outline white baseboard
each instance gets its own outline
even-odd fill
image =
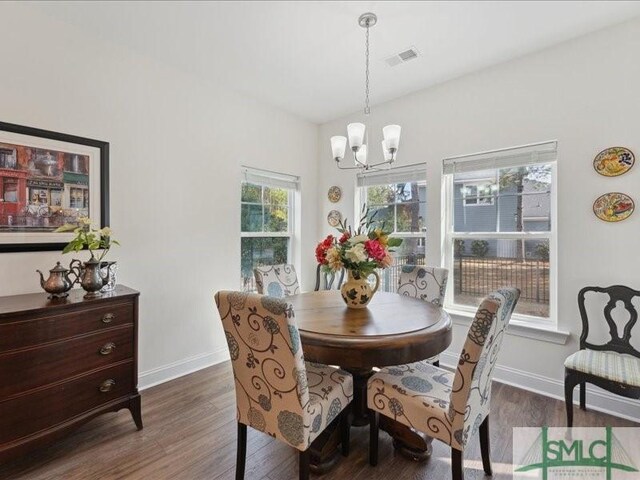
[[[564,401],[564,385],[563,381],[504,366],[496,365],[494,372],[494,380],[498,382]],[[595,389],[588,385],[587,390],[587,408],[630,420],[636,422],[640,422],[640,402],[613,394],[600,389]],[[440,354],[442,366],[454,369],[458,362],[458,356],[448,352]],[[578,399],[578,393],[573,396]]]
[[[219,363],[230,359],[227,347],[212,352],[198,355],[140,373],[139,378],[139,390],[143,390]],[[562,381],[505,366],[497,365],[494,371],[494,380],[509,385],[546,396],[564,401],[564,385]],[[640,423],[640,402],[615,395],[600,389],[595,389],[587,386],[587,408]],[[440,354],[442,366],[454,369],[458,361],[458,356],[448,352]]]
[[[229,355],[227,347],[225,347],[210,353],[206,353],[194,356],[143,372],[139,373],[139,385],[138,389],[141,391],[151,387],[208,367],[218,363],[220,363],[229,359]]]

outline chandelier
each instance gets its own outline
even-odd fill
[[[334,136],[330,138],[333,157],[339,169],[357,169],[365,171],[385,165],[390,165],[395,161],[398,148],[401,129],[400,125],[388,125],[383,128],[382,153],[382,161],[371,163],[368,156],[371,152],[368,148],[369,143],[368,132],[365,123],[349,123],[347,127],[348,143],[353,155],[354,166],[345,166],[341,163],[344,158],[347,141],[347,137],[341,136]],[[365,39],[365,105],[364,112],[366,121],[370,115],[369,96],[369,29],[377,23],[377,16],[372,13],[363,13],[358,20],[359,25],[366,30]]]

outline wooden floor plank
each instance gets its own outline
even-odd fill
[[[7,480],[201,480],[231,480],[235,479],[236,423],[235,396],[230,364],[224,363],[149,389],[142,394],[145,429],[137,432],[128,411],[104,415],[83,426],[67,438],[47,448],[0,466],[0,479]],[[566,423],[563,402],[505,385],[494,383],[491,404],[491,439],[494,480],[511,480],[512,442],[512,426],[561,426]],[[435,440],[433,457],[427,463],[414,463],[395,453],[387,433],[381,432],[378,467],[368,466],[368,428],[352,428],[351,451],[349,458],[341,458],[335,468],[322,477],[328,479],[369,480],[418,480],[450,478],[450,448]],[[296,480],[298,476],[297,451],[262,433],[249,429],[246,474],[246,480]],[[575,424],[582,426],[639,426],[632,422],[600,413],[575,409]],[[467,480],[484,479],[478,439],[473,438],[466,452],[465,473]]]

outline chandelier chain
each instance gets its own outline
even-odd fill
[[[365,115],[370,115],[369,96],[369,24],[368,20],[366,25],[365,46],[365,107],[364,111]]]

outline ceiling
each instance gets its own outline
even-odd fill
[[[357,24],[358,15],[371,10],[379,16],[378,24],[371,31],[371,100],[374,105],[480,69],[524,55],[640,15],[640,2],[582,1],[510,1],[358,2],[303,1],[293,2],[258,1],[258,2],[39,2],[31,5],[102,38],[121,45],[217,84],[223,83],[238,91],[317,123],[328,121],[362,108],[364,93],[364,32]],[[383,59],[411,46],[418,48],[421,57],[395,67],[388,67]]]

